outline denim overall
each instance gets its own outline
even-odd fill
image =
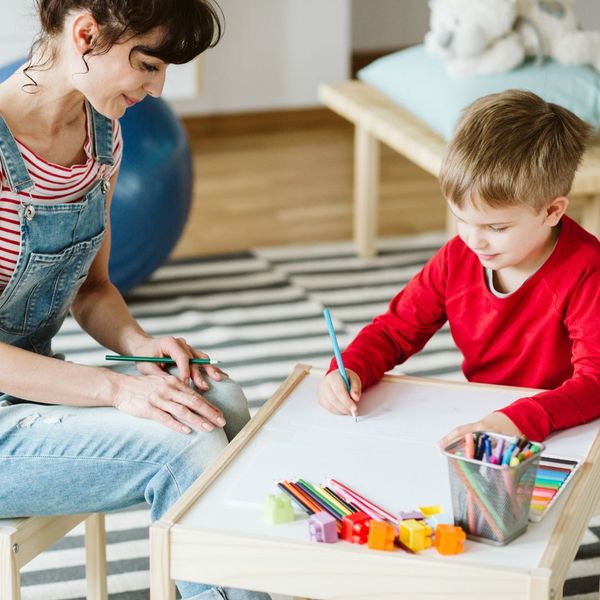
[[[109,188],[108,176],[113,161],[112,148],[112,121],[96,112],[90,107],[93,159],[101,164],[102,177],[81,201],[69,203],[32,202],[20,204],[19,211],[21,238],[21,249],[15,271],[0,297],[0,341],[47,356],[52,356],[51,340],[61,327],[76,293],[83,282],[103,240],[106,222],[106,195]],[[0,158],[9,186],[13,192],[31,191],[34,185],[16,143],[3,118],[0,115]]]
[[[178,434],[153,420],[137,418],[108,406],[88,407],[30,403],[0,392],[0,518],[34,515],[65,514],[118,510],[146,501],[150,506],[151,520],[159,519],[165,512],[212,462],[250,419],[247,402],[240,386],[225,377],[221,382],[209,382],[210,389],[202,395],[224,412],[228,425],[210,432],[194,431],[189,435]],[[91,121],[93,158],[101,165],[102,177],[82,201],[58,204],[26,202],[20,206],[21,250],[15,271],[0,297],[0,342],[52,357],[51,340],[60,328],[104,238],[109,171],[112,164],[112,122],[88,106]],[[31,190],[34,186],[12,134],[0,115],[0,159],[12,192]],[[270,600],[269,594],[188,582],[177,582],[181,596],[187,600]]]

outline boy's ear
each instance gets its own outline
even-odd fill
[[[564,196],[561,196],[556,198],[546,207],[545,212],[545,220],[546,224],[553,226],[557,225],[564,214],[568,206],[569,202],[568,198]]]

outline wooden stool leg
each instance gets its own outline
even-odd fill
[[[3,600],[21,600],[20,589],[20,579],[18,567],[15,555],[13,551],[13,543],[11,537],[7,535],[0,536],[0,598]]]
[[[85,521],[86,570],[87,588],[87,600],[107,600],[107,581],[106,548],[105,521],[104,513],[96,513],[89,516]]]
[[[600,195],[592,196],[587,198],[584,204],[582,212],[582,226],[589,232],[600,238]]]
[[[378,224],[379,166],[379,141],[364,128],[357,124],[355,128],[354,159],[354,239],[359,256],[366,257],[373,257],[376,252],[375,243],[377,235]]]

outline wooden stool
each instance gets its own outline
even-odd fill
[[[0,520],[0,599],[5,600],[20,600],[20,569],[35,557],[60,539],[81,522],[85,520],[87,596],[88,600],[107,600],[107,585],[104,513],[42,517],[38,516],[15,519]]]
[[[355,125],[354,166],[354,238],[359,256],[374,256],[378,225],[379,141],[384,143],[429,173],[437,177],[446,148],[446,142],[436,133],[409,112],[372,87],[360,81],[354,80],[334,85],[322,85],[319,90],[320,100],[329,108]],[[600,237],[600,143],[595,143],[588,148],[581,166],[577,172],[570,195],[572,202],[581,206],[581,225],[595,235]],[[454,234],[453,220],[447,215],[447,232]]]

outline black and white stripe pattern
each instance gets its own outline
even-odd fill
[[[345,346],[372,317],[386,309],[388,301],[422,266],[445,241],[441,233],[381,242],[379,256],[369,260],[357,258],[350,243],[262,249],[228,256],[175,262],[159,269],[147,283],[135,289],[127,298],[130,309],[146,330],[155,335],[177,335],[220,360],[227,371],[246,391],[252,410],[256,410],[270,395],[298,361],[326,368],[332,353],[322,314],[323,307],[328,306],[331,310],[341,346]],[[131,510],[107,515],[110,600],[139,600],[148,598],[148,536],[149,516],[146,507],[136,507]],[[50,550],[39,556],[22,570],[23,600],[54,600],[81,599],[85,598],[83,528],[79,527]],[[459,379],[461,358],[446,326],[439,331],[418,355],[408,360],[398,371],[409,374]],[[597,599],[600,568],[600,520],[588,530],[564,591],[575,600]],[[64,352],[69,360],[85,364],[106,366],[104,359],[105,350],[84,334],[73,320],[69,318],[54,343],[54,352]]]

